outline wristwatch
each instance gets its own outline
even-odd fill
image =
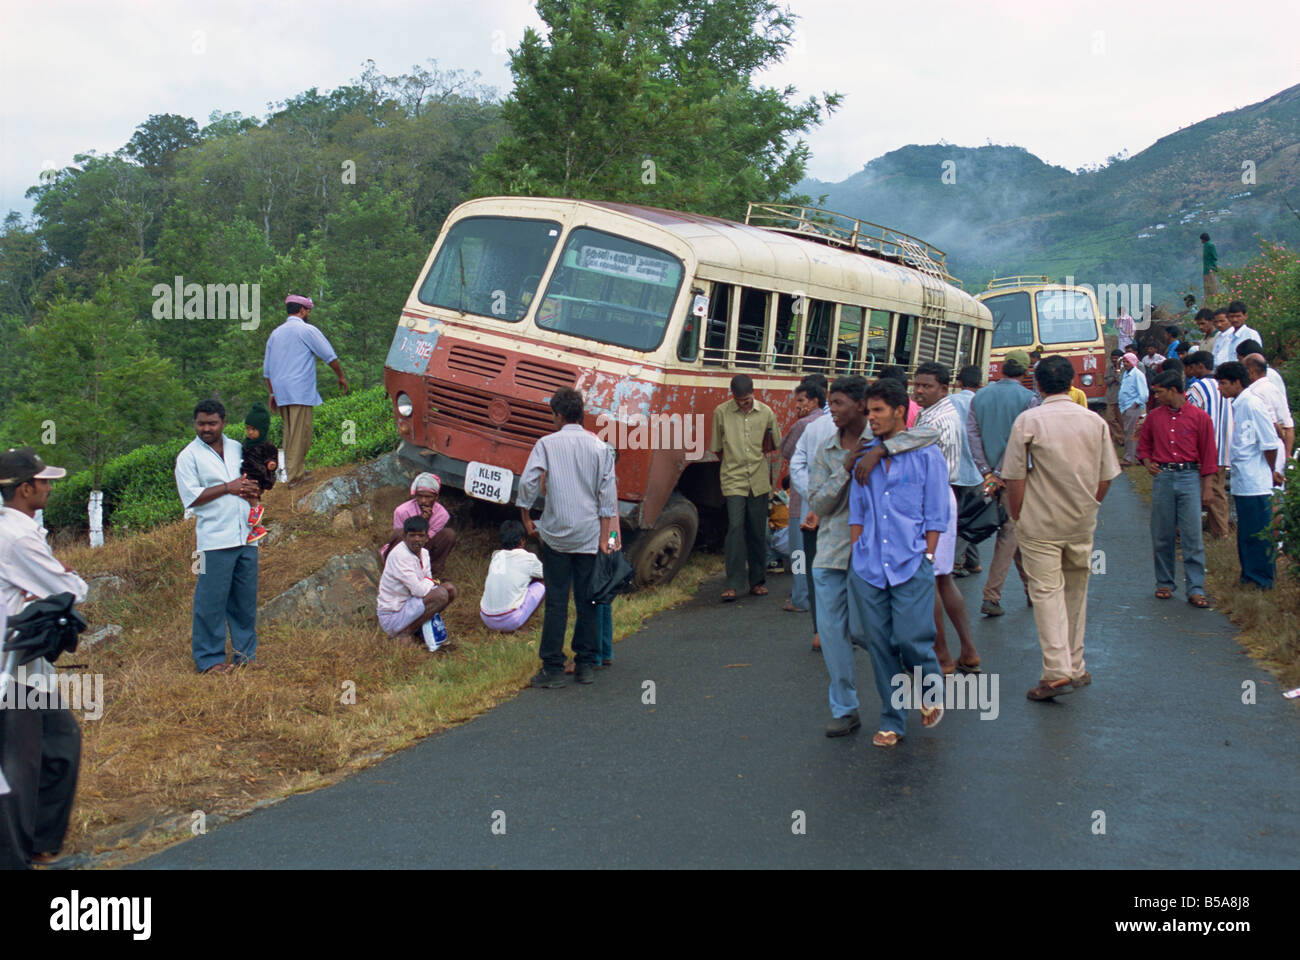
[[[924,555],[925,559],[933,564],[935,557],[934,553],[926,552]]]

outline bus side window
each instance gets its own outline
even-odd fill
[[[869,322],[867,336],[867,342],[862,373],[866,377],[874,379],[879,368],[889,364],[889,351],[891,320],[891,314],[887,311],[872,309],[869,314]]]
[[[776,326],[773,347],[773,368],[778,369],[789,369],[793,367],[794,357],[797,350],[799,331],[799,316],[794,312],[795,298],[788,294],[778,294]],[[807,298],[801,299],[802,309],[807,310],[808,306]]]
[[[863,308],[855,305],[841,305],[840,321],[835,356],[834,373],[846,375],[855,372],[854,365],[861,356],[861,343]]]
[[[826,372],[828,368],[831,332],[834,319],[834,304],[818,300],[804,300],[808,311],[808,332],[805,339],[803,370],[810,372]]]
[[[714,283],[704,330],[703,365],[720,366],[726,363],[725,353],[727,340],[727,327],[730,310],[732,286]]]
[[[746,288],[741,291],[736,347],[735,365],[756,368],[761,366],[769,295],[764,291]]]
[[[915,353],[919,321],[918,317],[900,314],[898,318],[898,328],[895,340],[893,363],[902,366],[910,371],[912,360]]]

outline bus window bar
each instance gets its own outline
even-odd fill
[[[823,241],[899,262],[958,287],[962,284],[947,271],[945,252],[927,242],[888,227],[818,208],[792,204],[750,202],[747,209],[746,224],[776,231],[815,237]]]

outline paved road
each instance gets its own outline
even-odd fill
[[[1106,552],[1106,573],[1092,580],[1087,658],[1094,685],[1051,704],[1030,703],[1023,695],[1039,676],[1038,640],[1013,571],[1004,600],[1008,615],[974,625],[986,671],[1000,673],[1000,712],[995,720],[953,710],[936,730],[922,732],[916,712],[901,747],[887,752],[869,744],[877,704],[866,653],[857,656],[865,726],[850,738],[826,739],[826,674],[819,655],[810,653],[801,617],[779,611],[782,577],[770,597],[717,605],[717,584],[616,646],[616,665],[588,687],[525,691],[514,700],[327,789],[305,794],[162,852],[138,865],[144,868],[547,867],[1295,867],[1300,860],[1295,798],[1300,792],[1296,747],[1300,716],[1267,675],[1241,652],[1223,615],[1154,599],[1145,507],[1127,481],[1118,481],[1103,508],[1095,547]],[[981,576],[960,581],[971,611],[977,611]],[[1258,704],[1241,704],[1244,680],[1256,681]],[[656,683],[654,707],[641,702],[646,679]],[[492,833],[494,810],[505,812],[505,835]],[[1094,834],[1095,811],[1105,812],[1105,835]],[[803,811],[806,833],[795,834],[795,811]]]

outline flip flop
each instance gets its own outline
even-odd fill
[[[1210,600],[1204,595],[1198,594],[1192,596],[1187,599],[1187,602],[1191,605],[1198,608],[1204,609],[1210,607]]]
[[[1172,598],[1172,591],[1168,588],[1158,588],[1155,592],[1154,596],[1158,599],[1167,600]]]
[[[923,727],[932,728],[938,725],[942,720],[945,712],[944,707],[941,705],[928,709],[922,708],[921,713]]]
[[[966,663],[960,660],[956,664],[956,669],[964,674],[977,674],[981,673],[981,662],[977,661],[973,663]]]
[[[885,748],[892,748],[896,746],[901,739],[900,735],[893,731],[877,731],[871,740],[874,746]]]
[[[737,598],[736,590],[728,589],[723,591],[720,599],[724,602],[734,602]]]
[[[749,593],[755,596],[765,596],[769,594],[769,591],[764,584],[759,584],[750,588]]]
[[[786,612],[804,613],[808,612],[808,608],[799,608],[795,606],[788,600],[783,605],[782,610]]]

